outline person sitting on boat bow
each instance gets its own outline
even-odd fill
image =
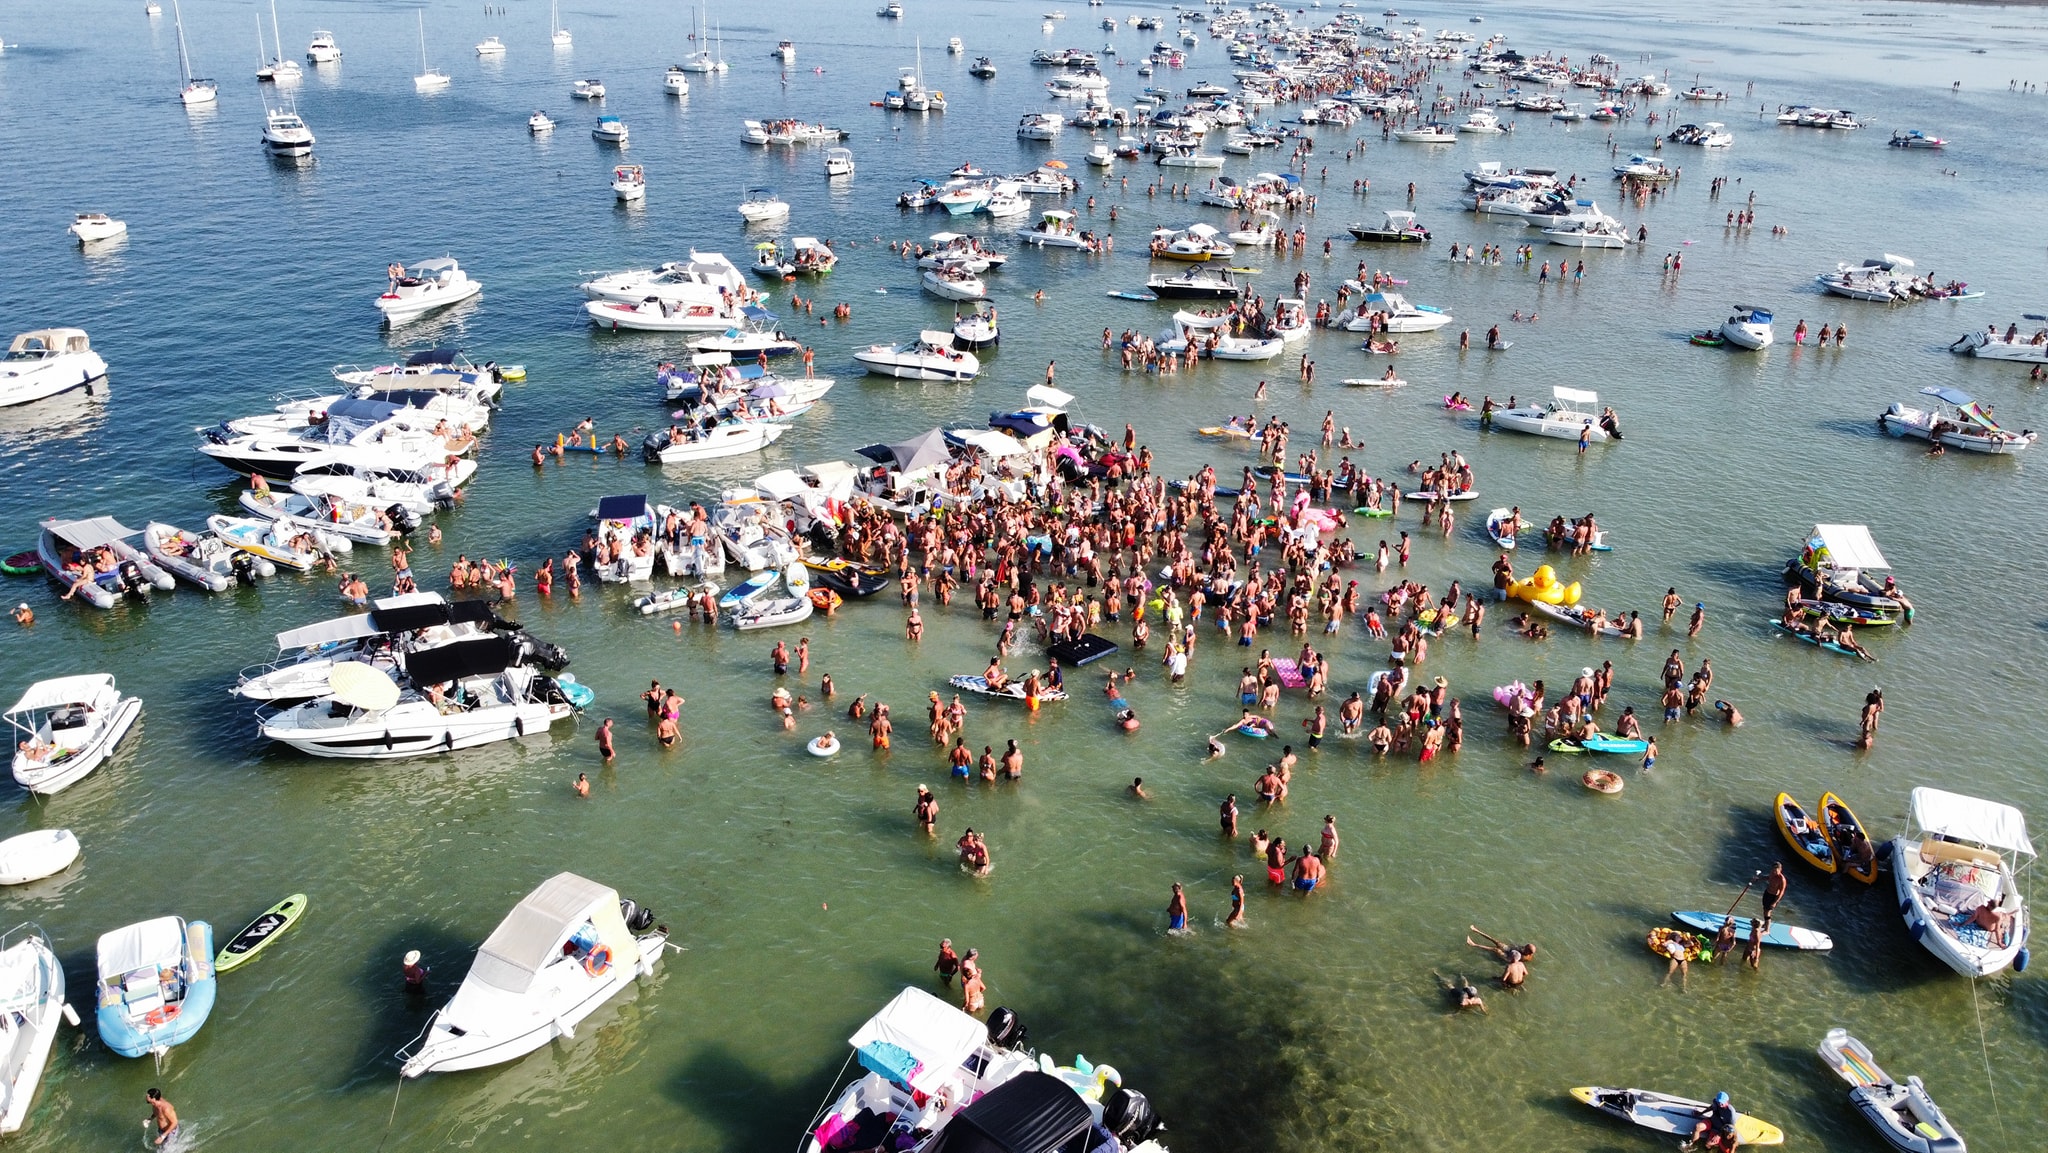
[[[993,658],[985,670],[983,676],[986,687],[992,692],[1001,692],[1008,685],[1008,678],[1000,663],[1000,657]]]

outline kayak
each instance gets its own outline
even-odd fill
[[[1832,939],[1824,933],[1800,927],[1774,923],[1765,929],[1762,940],[1765,945],[1808,951],[1829,951],[1832,947]],[[1721,914],[1697,911],[1679,911],[1671,914],[1677,921],[1696,929],[1717,934],[1723,922],[1732,919],[1738,940],[1748,941],[1752,926],[1751,919],[1738,916],[1731,918]]]
[[[1856,865],[1850,846],[1850,832],[1861,832],[1863,827],[1854,813],[1839,796],[1830,791],[1823,794],[1819,803],[1822,823],[1830,844],[1835,846],[1839,872],[1867,884],[1874,883],[1877,875],[1875,846],[1866,864]]]
[[[1831,640],[1823,640],[1812,633],[1789,628],[1780,620],[1773,619],[1772,625],[1781,631],[1804,643],[1815,645],[1825,650],[1873,662],[1877,660],[1875,656],[1858,652]]]
[[[1554,739],[1548,746],[1551,751],[1562,753],[1593,753],[1631,755],[1638,755],[1648,752],[1648,741],[1641,739],[1621,738],[1597,733],[1580,741],[1572,741],[1562,738]]]
[[[1644,1090],[1595,1087],[1580,1087],[1569,1090],[1574,1098],[1607,1114],[1657,1132],[1689,1139],[1700,1120],[1708,1114],[1709,1103]],[[1778,1145],[1784,1142],[1783,1130],[1757,1118],[1736,1113],[1737,1139],[1740,1145]]]
[[[1391,389],[1405,386],[1408,382],[1401,378],[1382,378],[1344,378],[1339,382],[1348,387],[1377,387],[1385,389]]]
[[[1774,819],[1781,836],[1803,860],[1824,873],[1832,874],[1837,871],[1837,862],[1834,851],[1825,832],[1814,822],[1788,793],[1780,792],[1774,800]]]
[[[303,916],[307,903],[306,894],[298,893],[281,900],[260,915],[232,938],[220,951],[215,960],[216,972],[226,973],[250,961],[273,941],[291,928]]]

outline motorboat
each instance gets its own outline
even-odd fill
[[[1235,318],[1228,315],[1205,316],[1178,310],[1172,318],[1174,327],[1162,335],[1156,346],[1163,353],[1184,353],[1192,345],[1202,356],[1222,360],[1261,361],[1275,358],[1285,350],[1285,343],[1278,336],[1262,338],[1232,335],[1229,328]]]
[[[1205,223],[1197,223],[1178,230],[1167,227],[1156,229],[1151,236],[1150,253],[1153,258],[1189,262],[1205,262],[1213,259],[1227,259],[1235,254],[1235,247],[1224,239],[1219,230]]]
[[[829,178],[848,177],[855,174],[855,159],[852,150],[842,147],[834,147],[827,150],[823,164],[825,174]]]
[[[428,62],[427,51],[424,36],[423,9],[416,9],[419,25],[419,34],[422,64],[422,72],[414,77],[415,92],[426,93],[444,90],[450,86],[451,80],[449,75],[431,66]]]
[[[261,735],[310,755],[328,758],[396,759],[449,752],[543,733],[553,724],[574,714],[592,695],[566,674],[555,678],[517,661],[522,648],[513,637],[495,633],[404,653],[398,661],[406,683],[404,687],[383,669],[363,662],[340,663],[329,670],[329,692],[310,701],[284,709],[260,708],[256,714]]]
[[[543,135],[552,132],[556,126],[556,122],[542,110],[536,110],[528,119],[527,125],[531,134],[536,135]]]
[[[305,55],[308,62],[316,64],[329,64],[339,61],[343,55],[332,32],[317,29],[313,34]]]
[[[645,198],[646,184],[642,166],[637,164],[626,164],[615,166],[611,185],[617,200],[621,202],[639,201]]]
[[[2004,970],[2024,955],[2029,935],[2029,912],[2014,877],[2025,865],[2019,860],[2037,855],[2027,836],[2024,815],[2011,806],[1926,787],[1917,787],[1911,791],[1908,830],[1893,841],[1891,859],[1901,914],[1911,935],[1930,952],[1964,976],[1984,978]]]
[[[1553,386],[1553,400],[1540,405],[1529,404],[1511,408],[1496,408],[1490,416],[1493,427],[1558,439],[1577,441],[1583,438],[1592,443],[1604,443],[1610,439],[1610,433],[1602,424],[1598,395],[1594,391]]]
[[[1785,573],[1788,583],[1798,582],[1811,598],[1899,614],[1910,623],[1915,611],[1889,575],[1879,580],[1875,574],[1889,573],[1890,567],[1865,525],[1817,524],[1805,539],[1800,554],[1787,562]]]
[[[974,307],[964,314],[956,311],[953,327],[953,343],[956,348],[972,351],[995,346],[1000,338],[996,309],[992,303],[985,300],[976,302]]]
[[[838,257],[835,251],[816,237],[799,236],[791,238],[787,253],[778,242],[767,241],[756,245],[757,258],[752,268],[756,275],[778,279],[801,275],[820,275],[831,272],[836,266]]]
[[[1927,134],[1919,130],[1894,131],[1887,145],[1895,148],[1936,150],[1945,148],[1948,143],[1945,139]]]
[[[1903,1153],[1965,1153],[1965,1141],[1932,1098],[1919,1076],[1909,1076],[1905,1084],[1898,1083],[1878,1065],[1870,1049],[1841,1027],[1829,1029],[1817,1050],[1824,1063],[1851,1086],[1850,1101],[1886,1142]]]
[[[972,76],[984,79],[993,79],[997,74],[997,68],[990,57],[978,57],[969,71]]]
[[[310,571],[327,556],[327,547],[312,534],[260,518],[237,518],[215,513],[207,518],[208,531],[228,545],[271,564],[303,572]]]
[[[34,682],[5,715],[16,736],[12,768],[14,779],[32,793],[43,796],[55,794],[78,782],[106,761],[128,735],[143,708],[140,698],[121,695],[111,674],[82,674]]]
[[[275,575],[276,568],[272,562],[234,547],[210,532],[195,534],[168,524],[153,521],[146,525],[142,535],[144,550],[157,565],[177,578],[211,592],[226,591],[235,585],[253,583],[254,578]]]
[[[1250,227],[1228,233],[1224,236],[1231,244],[1246,247],[1271,247],[1277,245],[1288,234],[1285,225],[1279,215],[1269,209],[1256,209],[1251,214]]]
[[[1398,130],[1393,133],[1393,137],[1398,141],[1430,144],[1455,144],[1457,137],[1456,132],[1448,126],[1437,123],[1431,123],[1417,128]]]
[[[287,529],[299,529],[315,534],[315,539],[330,547],[332,538],[384,547],[402,534],[398,525],[418,522],[394,518],[387,510],[371,505],[355,504],[336,498],[317,496],[296,492],[277,492],[253,488],[239,493],[238,502],[249,515],[278,522]]]
[[[1761,350],[1767,348],[1773,343],[1772,314],[1769,310],[1749,305],[1736,305],[1734,313],[1721,326],[1721,334],[1727,342],[1748,350]]]
[[[1731,147],[1735,138],[1721,122],[1708,122],[1698,126],[1684,126],[1674,131],[1671,138],[1678,143],[1713,149]],[[1684,130],[1691,127],[1691,131]]]
[[[173,0],[174,19],[178,54],[182,80],[180,99],[187,108],[212,106],[217,102],[219,85],[214,79],[194,77],[191,65],[185,34],[183,33],[181,13],[177,1]]]
[[[125,235],[128,230],[125,222],[111,217],[104,213],[92,212],[77,214],[66,230],[83,245],[90,245]]]
[[[639,979],[651,976],[667,950],[668,928],[655,924],[653,911],[577,874],[565,872],[552,876],[521,900],[483,943],[454,997],[434,1014],[422,1036],[400,1051],[402,1077],[480,1068],[517,1059],[558,1039],[573,1040],[576,1026]]]
[[[987,287],[979,277],[964,269],[954,266],[942,266],[922,272],[922,285],[924,290],[944,299],[959,301],[979,301],[987,298]]]
[[[800,561],[792,561],[779,570],[776,580],[759,593],[725,612],[725,621],[738,631],[750,631],[799,623],[809,619],[814,610],[807,569]]]
[[[993,187],[982,181],[954,180],[932,197],[932,201],[940,206],[950,215],[965,215],[980,211],[987,205],[993,196]]]
[[[1175,273],[1151,275],[1147,280],[1147,289],[1161,299],[1234,299],[1244,291],[1228,268],[1191,267]]]
[[[402,511],[415,519],[454,507],[460,487],[475,474],[477,462],[454,455],[442,458],[423,457],[411,466],[394,466],[390,462],[361,457],[346,449],[302,465],[290,481],[291,491],[317,501],[338,502],[345,507],[379,507],[395,522]]]
[[[570,95],[576,99],[598,101],[605,99],[606,87],[599,78],[582,78],[573,81]]]
[[[778,197],[771,188],[759,187],[748,189],[738,207],[739,214],[747,223],[752,224],[787,218],[790,212],[790,205]]]
[[[404,401],[433,393],[468,399],[479,406],[478,417],[499,397],[504,381],[524,379],[524,366],[474,362],[458,348],[436,347],[409,354],[403,363],[380,365],[337,364],[330,370],[336,381],[355,390],[355,399]],[[302,409],[303,401],[280,406],[278,412]],[[475,427],[483,427],[479,421],[465,417]],[[448,412],[443,414],[454,418],[456,413]]]
[[[2017,324],[2010,324],[2002,337],[1994,325],[1988,325],[1985,331],[1967,333],[1949,346],[1951,351],[1981,358],[2048,365],[2048,315],[2029,313],[2022,318],[2044,325],[2029,336],[2021,333]]]
[[[311,411],[275,413],[200,428],[198,451],[234,472],[281,480],[291,478],[307,463],[345,459],[351,468],[427,468],[449,455],[465,455],[474,450],[474,430],[450,432],[447,418],[430,409],[411,407],[414,397],[406,396],[404,403],[348,397],[315,402]],[[366,390],[372,397],[404,395]]]
[[[1197,146],[1185,144],[1167,148],[1160,153],[1157,162],[1163,168],[1219,169],[1223,167],[1225,157],[1200,153]]]
[[[1395,334],[1434,332],[1454,322],[1452,315],[1437,308],[1410,302],[1401,293],[1385,292],[1367,292],[1356,307],[1339,315],[1333,326],[1356,332],[1378,331]]]
[[[1292,344],[1306,339],[1313,330],[1312,316],[1303,298],[1279,298],[1274,301],[1275,306],[1271,327],[1272,333],[1288,344]]]
[[[127,540],[140,534],[109,516],[67,521],[52,518],[41,522],[37,552],[45,573],[52,581],[67,588],[66,596],[103,609],[110,608],[123,596],[144,597],[151,589],[170,590],[174,580]]]
[[[776,48],[770,54],[779,60],[783,65],[795,64],[796,52],[793,41],[785,40],[779,42]]]
[[[756,361],[763,357],[773,358],[798,354],[803,349],[802,343],[782,330],[776,323],[777,317],[763,309],[750,305],[743,309],[744,323],[712,335],[694,338],[688,343],[694,353],[723,353],[729,360]]]
[[[630,135],[629,126],[619,117],[612,115],[599,115],[592,131],[592,138],[600,143],[618,145],[622,146],[628,143]]]
[[[1907,258],[1887,253],[1875,258],[1869,258],[1857,265],[1839,263],[1833,272],[1820,274],[1815,279],[1826,292],[1856,300],[1891,303],[1915,298],[1912,286],[1914,262]]]
[[[1568,102],[1561,107],[1553,109],[1550,114],[1552,120],[1568,123],[1576,123],[1585,121],[1587,117],[1578,104]]]
[[[503,56],[507,49],[501,38],[495,35],[489,35],[475,46],[476,55],[480,57],[490,57]]]
[[[270,154],[282,156],[305,156],[312,152],[316,139],[306,122],[293,110],[273,109],[266,111],[265,125],[261,135],[262,142]]]
[[[1657,183],[1667,182],[1675,178],[1676,172],[1658,156],[1632,155],[1626,162],[1613,166],[1612,170],[1618,179],[1642,181]]]
[[[0,408],[26,404],[81,388],[91,392],[106,379],[108,365],[91,347],[87,332],[73,328],[52,328],[24,332],[14,337],[0,363]]]
[[[1032,208],[1030,202],[1022,192],[1018,183],[1010,181],[997,182],[987,203],[983,206],[982,211],[995,219],[1004,220],[1028,214]]]
[[[756,496],[749,495],[736,499],[729,491],[728,498],[713,510],[710,523],[711,534],[732,561],[749,572],[780,570],[799,563],[800,552],[774,506]]]
[[[679,97],[687,97],[690,92],[688,77],[689,69],[682,65],[671,65],[663,75],[663,90],[669,95]]]
[[[740,268],[721,253],[705,253],[692,249],[686,260],[668,262],[651,269],[636,269],[600,275],[578,286],[589,300],[637,303],[651,298],[670,304],[703,305],[715,311],[722,310],[727,298],[741,296],[747,284]]]
[[[480,636],[507,624],[494,614],[492,602],[477,598],[449,601],[440,594],[429,591],[372,599],[369,612],[355,612],[276,633],[277,658],[240,671],[232,695],[249,700],[279,705],[307,701],[330,694],[332,669],[344,663],[368,663],[389,671],[398,671],[403,653]],[[549,653],[548,664],[566,666],[566,654]],[[535,642],[534,663],[540,663],[539,642]]]
[[[451,306],[480,295],[482,284],[470,278],[451,255],[420,260],[404,266],[395,264],[390,267],[388,286],[375,302],[387,323],[395,326],[418,318],[428,312]]]
[[[1584,219],[1574,220],[1541,230],[1549,243],[1566,247],[1619,249],[1626,248],[1631,241],[1625,226],[1611,219],[1594,220]]]
[[[766,448],[788,430],[789,424],[764,420],[720,422],[713,420],[708,428],[701,422],[686,427],[658,430],[648,436],[642,446],[643,458],[650,463],[671,464],[718,458],[759,451]]]
[[[1945,407],[1921,408],[1894,402],[1879,418],[1880,427],[1895,437],[1914,437],[1948,447],[1986,454],[2012,454],[2031,447],[2039,437],[2031,429],[2015,433],[2001,427],[1986,408],[1969,395],[1959,390],[1942,386],[1926,386],[1919,391],[1945,403]]]
[[[1458,132],[1481,134],[1499,134],[1513,130],[1511,125],[1503,125],[1496,114],[1485,108],[1479,108],[1472,111],[1466,120],[1455,126]]]
[[[1028,113],[1020,119],[1016,132],[1019,139],[1043,141],[1057,140],[1064,128],[1064,120],[1057,113]]]
[[[1417,223],[1415,213],[1403,210],[1384,210],[1384,219],[1379,225],[1355,224],[1346,227],[1356,240],[1396,243],[1423,243],[1431,238],[1430,232]]]
[[[1038,222],[1016,233],[1018,239],[1025,243],[1043,247],[1058,247],[1084,249],[1093,246],[1092,236],[1084,235],[1078,224],[1078,215],[1071,210],[1060,209],[1043,212]]]
[[[601,328],[664,332],[701,332],[724,331],[742,318],[729,309],[713,305],[665,301],[654,295],[636,303],[625,303],[609,300],[591,300],[582,305],[592,322]]]
[[[868,374],[902,379],[970,381],[980,372],[980,362],[973,353],[955,349],[951,332],[924,330],[915,340],[891,344],[876,344],[855,352],[854,358]]]
[[[64,970],[47,935],[36,924],[23,923],[0,937],[0,1051],[5,1053],[0,1070],[0,1136],[19,1132],[25,1124],[54,1042],[60,1020],[76,1026],[80,1019],[66,1001],[66,980]]]
[[[125,927],[100,936],[97,945],[97,1026],[102,1042],[116,1054],[130,1058],[162,1054],[197,1035],[214,1006],[216,990],[212,928],[207,922],[164,916]]]
[[[891,0],[880,7],[876,13],[878,17],[897,19],[901,19],[904,14],[903,5],[897,0]]]
[[[949,38],[947,46],[948,53],[954,55],[959,55],[964,53],[964,44],[960,37],[954,36]]]

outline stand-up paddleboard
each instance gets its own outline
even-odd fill
[[[1809,951],[1830,951],[1833,941],[1826,934],[1800,927],[1774,923],[1764,930],[1762,940],[1765,945]],[[1690,927],[1716,934],[1724,921],[1732,920],[1738,940],[1748,941],[1752,926],[1751,919],[1738,916],[1731,918],[1716,913],[1697,911],[1678,911],[1671,914],[1677,921]]]
[[[1597,1087],[1580,1087],[1569,1090],[1574,1098],[1612,1116],[1655,1131],[1689,1139],[1699,1121],[1708,1111],[1709,1103],[1644,1090]],[[1738,1112],[1735,1118],[1739,1145],[1781,1145],[1785,1138],[1779,1127]]]
[[[1376,519],[1390,518],[1393,514],[1391,510],[1385,509],[1375,509],[1367,507],[1359,507],[1352,510],[1354,514]]]
[[[1348,387],[1375,387],[1389,390],[1406,386],[1408,382],[1401,378],[1344,378],[1339,382]]]
[[[1514,342],[1510,340],[1506,340],[1495,344],[1486,345],[1487,350],[1492,351],[1505,351],[1511,348]]]
[[[1110,291],[1105,294],[1110,298],[1146,302],[1158,301],[1159,297],[1155,293],[1140,291]]]
[[[1592,753],[1638,755],[1647,752],[1648,742],[1642,739],[1622,738],[1597,733],[1580,741],[1571,741],[1561,738],[1551,741],[1548,746],[1551,751],[1561,753]]]
[[[1776,628],[1799,641],[1819,647],[1825,650],[1875,663],[1878,658],[1873,655],[1858,652],[1841,645],[1834,641],[1824,641],[1812,634],[1798,631],[1785,626],[1781,620],[1774,619],[1770,623]]]
[[[308,900],[305,894],[298,892],[272,906],[232,938],[216,957],[214,966],[218,972],[225,973],[245,964],[295,924],[303,916]]]

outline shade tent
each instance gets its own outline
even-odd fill
[[[932,467],[943,466],[950,458],[948,447],[942,430],[935,428],[925,433],[898,444],[886,446],[897,470],[906,473]]]
[[[83,551],[106,546],[138,535],[140,530],[130,529],[111,517],[95,517],[71,521],[49,520],[42,522],[42,527],[65,543]]]
[[[1832,525],[1822,524],[1814,526],[1813,537],[1828,554],[1828,561],[1836,567],[1858,569],[1887,570],[1891,567],[1878,549],[1866,525]]]
[[[370,636],[387,630],[379,624],[379,614],[390,613],[409,614],[446,605],[445,598],[435,591],[400,595],[374,600],[369,614],[358,613],[278,632],[275,639],[281,652]]]
[[[433,348],[416,353],[408,357],[405,363],[408,367],[417,367],[440,364],[453,364],[460,355],[460,350],[452,348]]]
[[[937,1091],[988,1037],[985,1024],[920,989],[907,987],[848,1038],[863,1066],[923,1094]]]
[[[1014,437],[991,429],[957,429],[946,434],[950,440],[975,449],[992,458],[998,459],[1028,453],[1030,449]]]
[[[1923,832],[1942,836],[1952,840],[1984,845],[1994,849],[2034,856],[2036,852],[2027,835],[2024,816],[2017,808],[1928,787],[1917,787],[1911,792],[1910,809],[1912,820]]]
[[[930,1148],[930,1153],[1084,1153],[1093,1119],[1089,1107],[1075,1091],[1057,1077],[1032,1070],[994,1088],[955,1115]]]
[[[777,501],[797,499],[814,492],[793,469],[781,469],[760,476],[755,482],[755,490],[764,500]]]
[[[1026,398],[1031,402],[1054,409],[1064,409],[1071,406],[1075,400],[1075,396],[1049,385],[1035,385],[1026,390]]]
[[[651,518],[645,494],[610,496],[601,498],[597,506],[596,519],[600,521],[633,521],[642,518]]]

